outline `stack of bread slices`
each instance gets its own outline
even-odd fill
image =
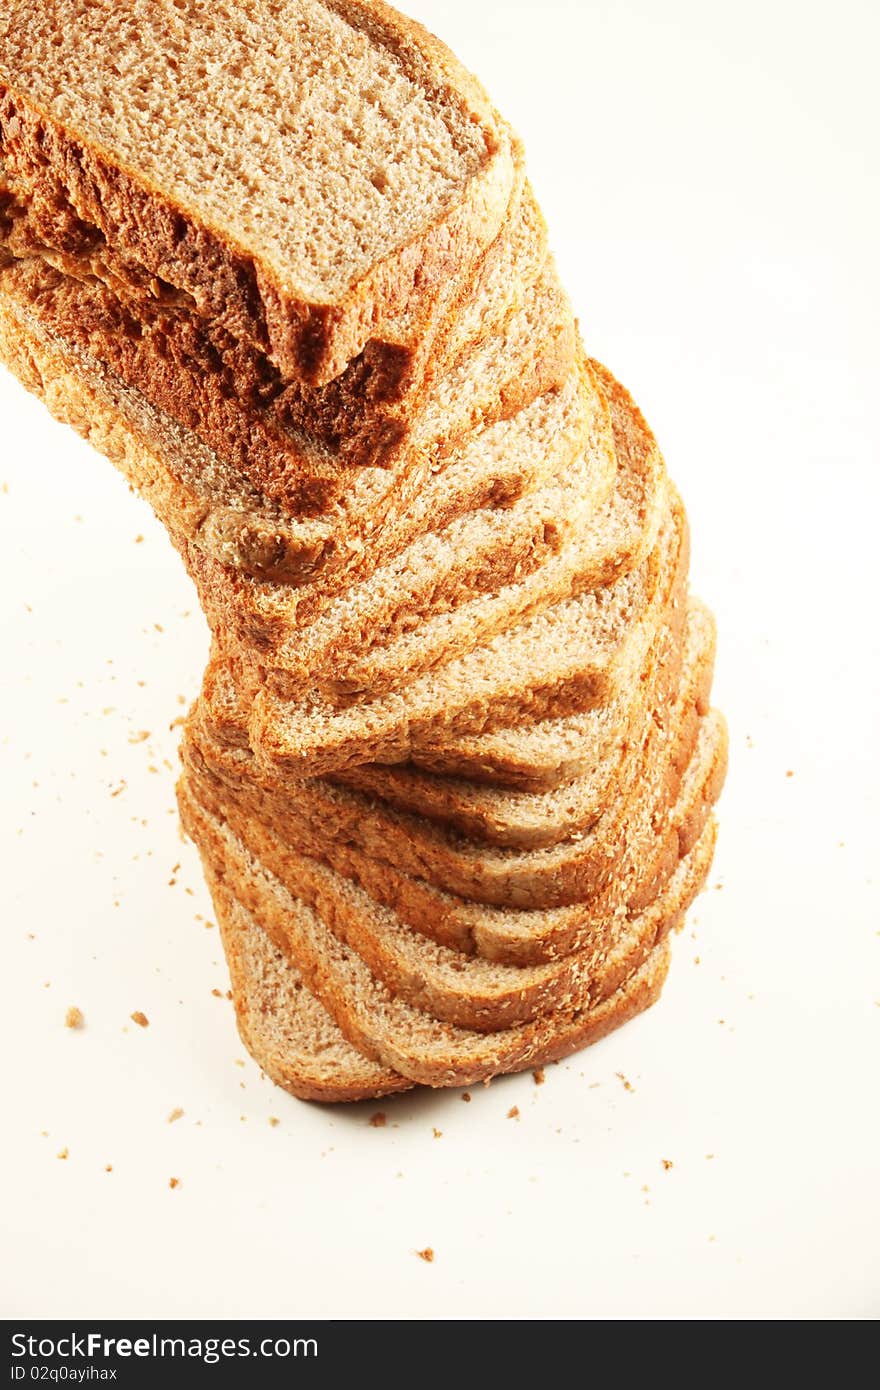
[[[649,429],[625,388],[585,353],[525,171],[520,144],[474,80],[439,41],[377,0],[11,0],[0,19],[0,357],[28,387],[116,463],[162,518],[194,581],[214,635],[210,662],[182,738],[182,822],[200,851],[225,942],[241,1036],[267,1074],[301,1097],[343,1101],[427,1085],[463,1085],[560,1058],[607,1033],[656,999],[668,965],[668,940],[709,872],[726,750],[725,722],[709,705],[715,639],[711,615],[689,595],[686,516]]]

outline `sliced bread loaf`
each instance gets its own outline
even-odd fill
[[[480,280],[475,289],[476,338],[464,341],[447,334],[447,351],[435,346],[423,394],[392,407],[365,402],[362,391],[334,403],[341,391],[334,382],[319,391],[285,381],[265,355],[183,305],[150,298],[102,282],[68,259],[67,274],[54,266],[52,251],[28,252],[17,207],[6,206],[0,256],[15,260],[22,295],[43,327],[91,360],[91,371],[109,371],[194,434],[229,468],[293,515],[326,510],[353,481],[347,465],[414,467],[423,453],[432,457],[451,450],[467,431],[461,417],[479,422],[511,413],[511,402],[525,402],[557,382],[570,365],[571,309],[554,273],[527,226],[512,239],[509,274]],[[521,350],[526,333],[537,335],[534,364]],[[434,410],[432,397],[445,395],[448,376],[451,392],[444,412]]]
[[[615,488],[616,460],[609,431],[602,428],[606,420],[597,412],[596,427],[583,457],[565,465],[547,485],[530,491],[509,508],[484,508],[463,515],[441,530],[425,533],[366,580],[342,591],[313,623],[291,635],[274,658],[284,667],[286,688],[317,688],[334,693],[368,689],[374,694],[396,683],[401,666],[411,675],[433,663],[434,643],[418,642],[419,661],[406,661],[411,639],[418,640],[435,618],[459,614],[471,633],[475,622],[469,615],[474,600],[499,599],[501,590],[523,588],[529,579],[536,593],[549,593],[548,603],[561,596],[563,579],[554,586],[553,574],[580,566],[585,569],[601,547],[590,542],[595,514],[605,514],[607,495]],[[486,636],[520,605],[529,605],[528,599],[511,596],[507,604],[495,601],[487,612]],[[441,651],[455,650],[452,641],[441,645]]]
[[[320,383],[336,377],[370,340],[381,340],[384,320],[429,299],[434,285],[459,274],[498,233],[515,179],[519,148],[478,85],[439,41],[377,0],[238,0],[221,6],[138,6],[113,0],[13,0],[0,15],[0,152],[13,184],[28,191],[48,220],[91,249],[98,243],[194,300],[199,312],[268,348],[287,374]],[[205,106],[205,76],[210,70],[212,100]]]
[[[499,771],[500,784],[493,780],[493,769],[483,764],[484,781],[435,774],[412,763],[397,765],[365,764],[332,775],[331,780],[378,797],[392,805],[445,824],[464,835],[509,847],[537,847],[590,826],[608,803],[610,790],[617,783],[620,766],[648,720],[660,711],[688,669],[703,671],[698,695],[700,715],[706,712],[714,665],[715,623],[708,609],[693,597],[688,604],[683,650],[674,631],[664,627],[647,664],[629,680],[622,680],[620,694],[608,704],[582,714],[484,736],[486,742],[505,739],[519,745],[523,781],[538,785],[517,787],[514,772]],[[532,747],[537,755],[533,774],[529,758]]]
[[[401,482],[384,470],[365,470],[331,516],[310,524],[310,535],[298,546],[299,527],[291,531],[286,550],[300,562],[295,584],[281,584],[243,574],[240,569],[211,558],[213,534],[185,547],[185,559],[205,606],[216,626],[224,625],[241,647],[268,653],[322,613],[332,599],[396,556],[421,534],[441,529],[466,512],[513,505],[528,492],[547,483],[553,474],[578,458],[586,449],[591,430],[605,429],[606,407],[589,364],[581,362],[572,370],[563,386],[545,394],[511,418],[482,429],[449,458],[409,474]]]
[[[590,900],[618,875],[620,863],[636,842],[647,840],[678,795],[682,773],[690,759],[700,722],[696,704],[704,676],[693,667],[677,694],[647,724],[640,741],[623,763],[620,777],[595,825],[566,837],[558,833],[548,845],[530,849],[508,849],[465,838],[417,814],[399,811],[385,803],[314,777],[277,791],[262,778],[250,783],[241,773],[250,764],[235,750],[222,749],[200,734],[197,707],[183,743],[184,760],[198,772],[203,764],[242,798],[241,803],[257,821],[272,826],[283,840],[296,849],[334,861],[335,846],[341,844],[445,890],[479,902],[517,908],[544,908]]]
[[[397,564],[379,569],[368,583],[343,591],[306,635],[294,631],[268,665],[285,673],[272,683],[288,695],[308,688],[330,702],[349,703],[368,691],[370,698],[436,666],[557,603],[613,582],[642,561],[655,544],[667,500],[662,459],[651,436],[641,437],[637,449],[628,430],[612,427],[616,416],[619,424],[621,399],[617,398],[610,413],[596,413],[593,437],[583,458],[565,468],[561,484],[547,494],[546,507],[558,545],[546,548],[543,563],[520,564],[517,543],[507,545],[483,582],[483,570],[464,542],[464,532],[481,540],[483,551],[495,552],[490,533],[514,535],[512,518],[496,513],[460,522],[443,533],[431,533],[399,556]],[[534,492],[523,499],[522,511],[537,521],[542,498]],[[398,623],[393,622],[386,597],[389,591],[399,595]],[[419,576],[404,589],[400,576]],[[611,464],[616,459],[613,488],[609,488]],[[462,566],[465,582],[452,585]],[[414,599],[419,591],[427,597],[420,606]]]
[[[686,583],[687,527],[677,500],[647,564],[608,587],[565,601],[393,691],[342,709],[308,696],[297,703],[285,698],[282,673],[269,670],[265,687],[256,689],[249,712],[249,740],[264,770],[284,779],[323,774],[362,762],[407,760],[422,740],[480,732],[595,707],[615,690],[627,643],[643,620],[654,627]]]
[[[571,990],[586,983],[595,963],[631,930],[630,921],[664,892],[682,860],[705,834],[722,770],[726,738],[722,721],[713,715],[707,718],[673,809],[635,812],[625,830],[626,845],[617,860],[613,885],[582,913],[579,949],[535,965],[501,964],[474,953],[466,956],[431,936],[413,931],[399,911],[372,897],[358,882],[334,870],[332,845],[316,859],[313,840],[289,846],[275,829],[252,812],[248,803],[220,793],[202,777],[188,774],[178,792],[184,819],[204,853],[236,864],[236,876],[247,875],[245,859],[256,861],[282,883],[292,896],[314,908],[330,928],[353,948],[396,995],[448,1022],[485,1031],[527,1021],[571,998]]]
[[[656,1000],[668,969],[667,932],[682,921],[675,904],[661,901],[640,920],[639,940],[623,947],[626,962],[643,960],[614,994],[593,1006],[589,989],[578,1005],[549,1012],[530,1023],[488,1033],[462,1029],[436,1019],[394,996],[371,972],[361,957],[330,931],[319,915],[291,896],[279,882],[253,862],[247,881],[239,883],[224,865],[219,866],[222,883],[249,901],[253,918],[282,950],[287,952],[308,985],[346,1037],[364,1055],[418,1083],[434,1086],[472,1085],[498,1075],[557,1060],[588,1045]],[[212,892],[219,873],[207,855],[202,859]],[[619,967],[616,958],[604,966],[609,972]],[[593,984],[598,998],[601,978]]]
[[[588,410],[588,378],[574,371],[565,389],[547,394],[514,419],[487,429],[449,460],[449,485],[445,493],[427,465],[405,480],[380,469],[358,470],[346,495],[328,515],[289,517],[277,503],[226,467],[196,436],[150,405],[144,397],[40,325],[12,282],[21,268],[0,268],[0,360],[62,420],[94,442],[146,496],[177,542],[213,616],[232,616],[242,640],[265,644],[287,632],[285,588],[276,583],[246,587],[237,582],[236,568],[305,586],[300,620],[325,597],[326,573],[334,574],[337,585],[402,547],[429,519],[432,499],[441,517],[487,502],[504,502],[565,457],[583,440]],[[217,557],[211,565],[203,552]]]

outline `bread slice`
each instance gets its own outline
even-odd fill
[[[448,459],[407,475],[406,481],[389,487],[386,470],[362,470],[362,476],[332,516],[312,527],[299,549],[291,536],[286,548],[299,568],[295,585],[257,579],[207,555],[204,541],[185,547],[184,559],[215,627],[225,627],[232,642],[256,653],[270,653],[322,613],[334,598],[398,555],[420,535],[442,529],[466,512],[511,506],[582,455],[592,433],[607,432],[607,409],[590,364],[580,361],[560,388],[549,391],[511,418],[482,429]]]
[[[203,767],[241,794],[243,807],[293,847],[335,863],[336,845],[350,847],[405,874],[477,902],[517,908],[546,908],[584,901],[600,893],[618,875],[621,861],[632,850],[634,837],[648,841],[678,793],[682,772],[689,762],[699,728],[698,697],[704,683],[702,670],[692,666],[677,694],[648,723],[638,744],[622,764],[621,775],[595,825],[565,838],[559,833],[549,845],[533,849],[504,849],[464,838],[416,814],[398,811],[386,804],[315,777],[277,791],[262,778],[247,781],[248,759],[235,751],[221,749],[200,735],[197,705],[183,744],[184,761],[198,774]]]
[[[343,591],[305,635],[297,628],[272,658],[271,667],[285,672],[275,683],[288,697],[308,688],[330,702],[347,703],[368,691],[370,698],[430,669],[512,627],[516,623],[587,590],[610,584],[642,561],[655,544],[667,499],[662,458],[650,433],[632,430],[631,399],[616,383],[604,399],[610,409],[595,417],[597,426],[584,458],[568,466],[559,485],[543,499],[536,492],[526,496],[519,511],[530,517],[532,526],[542,518],[538,507],[545,506],[553,541],[540,565],[533,545],[530,564],[521,563],[522,543],[513,527],[523,520],[495,512],[462,520],[442,533],[430,533],[399,556],[396,563],[376,571],[369,582]],[[498,553],[492,535],[508,537],[487,576],[478,556]],[[389,609],[388,594],[393,594],[400,609]],[[616,458],[614,485],[610,488],[611,464]],[[529,528],[520,533],[528,544]]]
[[[589,828],[609,804],[615,787],[620,785],[621,767],[650,719],[658,719],[682,679],[689,679],[688,672],[697,672],[696,699],[700,716],[707,712],[714,664],[715,628],[711,612],[693,597],[688,604],[683,650],[671,629],[664,629],[641,680],[623,681],[621,693],[606,706],[556,721],[556,753],[549,753],[552,742],[551,722],[522,731],[508,730],[509,737],[525,745],[539,728],[551,760],[544,774],[555,784],[537,791],[437,775],[410,764],[394,765],[366,764],[333,775],[332,780],[375,797],[399,809],[426,817],[465,836],[508,848],[539,848]],[[576,769],[576,775],[568,779],[561,774]]]
[[[315,909],[332,930],[356,950],[395,994],[451,1023],[487,1031],[530,1019],[570,997],[573,986],[583,984],[598,952],[606,952],[629,928],[629,921],[663,892],[679,863],[703,836],[724,774],[727,735],[721,717],[713,713],[703,721],[689,766],[677,783],[674,806],[659,800],[636,805],[617,833],[623,845],[614,847],[615,871],[604,892],[581,911],[583,942],[575,952],[535,966],[503,965],[473,955],[464,960],[456,949],[421,933],[414,933],[399,911],[388,905],[389,893],[377,901],[358,881],[334,870],[336,837],[331,826],[324,837],[289,835],[287,824],[263,818],[249,798],[217,790],[217,784],[189,771],[178,793],[184,821],[208,858],[235,863],[237,877],[248,876],[247,863],[258,862],[293,895]],[[381,878],[384,863],[375,861],[372,877]]]
[[[191,297],[200,313],[270,350],[286,375],[326,383],[381,333],[385,319],[427,301],[437,284],[458,275],[497,234],[510,199],[520,151],[477,83],[436,38],[377,0],[235,0],[218,9],[206,5],[133,7],[114,0],[11,0],[0,16],[0,153],[14,186],[28,193],[50,225],[61,225],[76,251],[108,246],[119,261]],[[210,101],[205,105],[205,75],[210,70]]]
[[[46,330],[11,283],[11,267],[0,268],[0,360],[64,422],[73,426],[113,460],[132,485],[144,494],[176,540],[212,614],[232,612],[241,640],[266,644],[286,633],[283,581],[305,586],[301,613],[321,602],[326,592],[345,581],[402,547],[429,517],[432,501],[442,517],[484,502],[505,502],[579,446],[589,411],[589,378],[575,370],[561,391],[552,390],[515,418],[483,431],[449,459],[449,483],[445,493],[427,461],[404,480],[382,469],[358,470],[346,497],[327,515],[292,517],[239,474],[232,475],[200,440],[92,360]],[[225,565],[273,578],[274,583],[243,588]],[[217,563],[209,565],[202,551],[215,555]]]
[[[291,635],[275,659],[283,664],[287,689],[312,686],[334,694],[369,689],[373,695],[394,682],[399,667],[398,646],[408,650],[435,618],[468,611],[473,602],[497,597],[501,589],[523,587],[527,579],[544,591],[553,585],[550,577],[542,584],[540,576],[551,570],[576,569],[580,555],[596,557],[601,544],[593,538],[593,518],[604,513],[609,494],[614,490],[617,465],[610,433],[597,411],[597,426],[582,458],[567,464],[544,486],[529,492],[509,508],[484,508],[462,515],[442,530],[427,532],[363,582],[342,591],[313,623]],[[426,655],[428,648],[420,643],[418,659],[404,666],[411,675],[433,661]],[[501,623],[500,603],[492,606]]]
[[[237,895],[247,893],[251,914],[276,945],[288,954],[303,978],[347,1039],[363,1054],[415,1082],[436,1087],[468,1085],[565,1057],[594,1041],[657,999],[668,969],[668,932],[682,920],[674,904],[661,900],[639,920],[638,937],[623,947],[624,959],[608,961],[602,973],[623,968],[632,960],[634,968],[616,992],[599,1002],[602,977],[593,982],[596,1002],[587,988],[579,1004],[550,1011],[531,1022],[488,1033],[462,1029],[436,1019],[393,995],[371,972],[360,956],[329,930],[319,915],[291,896],[278,882],[255,865],[250,878],[241,885],[223,864],[216,868],[207,856],[203,861],[209,887],[213,892],[217,877]]]
[[[617,689],[618,669],[626,650],[627,639],[643,620],[655,625],[686,581],[687,529],[681,505],[676,501],[656,547],[646,564],[611,586],[563,602],[391,692],[341,709],[310,696],[296,703],[285,698],[283,672],[268,669],[264,687],[250,686],[249,740],[264,769],[283,780],[332,772],[365,761],[406,761],[422,739],[478,732],[594,707]]]
[[[285,951],[280,950],[249,911],[240,905],[225,880],[214,872],[208,878],[217,917],[226,942],[257,963],[254,984],[242,974],[237,959],[230,962],[240,1034],[245,1045],[272,1081],[302,1099],[341,1102],[370,1098],[410,1087],[415,1083],[366,1056],[348,1043],[323,1006],[314,997],[322,1024],[304,1030],[300,1025],[303,978]],[[669,963],[668,942],[661,943],[637,972],[607,1001],[576,1021],[570,1015],[554,1051],[545,1038],[534,1036],[535,1046],[545,1045],[546,1051],[505,1069],[521,1070],[554,1060],[596,1042],[652,1004],[659,996]],[[429,1085],[465,1085],[454,1078],[448,1081],[432,1081]],[[317,1064],[313,1058],[316,1036],[320,1037]],[[333,1048],[329,1069],[323,1056]],[[263,989],[263,978],[268,976],[268,989]],[[396,1089],[390,1078],[397,1076]]]
[[[260,921],[270,920],[267,902],[281,897],[282,883],[285,906],[294,901],[311,909],[339,940],[358,955],[391,995],[443,1023],[480,1033],[492,1033],[534,1022],[548,1012],[582,1003],[587,993],[593,1006],[615,991],[641,963],[643,950],[655,944],[643,931],[645,914],[652,914],[658,901],[675,904],[678,913],[685,912],[701,888],[710,867],[716,836],[716,824],[710,819],[688,856],[679,862],[654,899],[629,917],[624,909],[609,921],[598,924],[586,948],[535,967],[502,965],[439,946],[410,932],[390,910],[378,907],[364,893],[312,860],[301,878],[289,884],[273,875],[229,828],[199,805],[196,787],[185,783],[179,795],[184,826],[210,868],[219,868]],[[280,918],[272,929],[274,940],[283,945],[283,922]]]
[[[347,1102],[381,1097],[408,1089],[413,1083],[366,1057],[348,1043],[321,1004],[308,989],[292,961],[278,949],[219,880],[213,885],[213,898],[229,970],[239,1032],[244,1045],[271,1080],[304,1101]]]
[[[519,225],[507,257],[508,274],[479,279],[473,311],[475,338],[460,340],[457,330],[447,337],[446,351],[434,351],[421,397],[390,407],[365,401],[362,391],[352,398],[350,383],[342,400],[336,384],[317,390],[285,382],[267,357],[182,305],[148,299],[105,284],[74,264],[63,274],[52,263],[52,252],[24,254],[17,205],[6,207],[7,234],[0,238],[0,255],[14,261],[5,278],[17,280],[16,292],[47,331],[84,356],[92,374],[106,370],[198,437],[233,475],[260,489],[288,515],[317,513],[330,507],[353,482],[351,465],[414,467],[422,455],[433,457],[452,451],[469,426],[503,416],[564,378],[571,365],[574,335],[571,307],[529,224]]]

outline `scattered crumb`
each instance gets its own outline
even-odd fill
[[[175,728],[184,726],[186,721],[184,716],[181,715],[172,720],[169,726],[169,731],[173,731]]]
[[[180,1183],[179,1178],[175,1177],[171,1177],[169,1180],[169,1188],[174,1189],[178,1187]]]
[[[134,543],[139,544],[143,543],[145,537],[141,534],[138,534],[135,538]]]
[[[716,1235],[712,1234],[708,1236],[708,1242],[713,1244],[716,1240]]]
[[[432,1263],[435,1257],[433,1248],[429,1247],[424,1248],[424,1249],[416,1251],[418,1257],[427,1263]]]
[[[705,1156],[706,1160],[712,1160],[716,1157],[714,1153],[707,1153]]]
[[[145,742],[150,736],[150,731],[146,730],[142,730],[128,734],[128,743],[133,745]]]
[[[697,966],[701,964],[701,957],[698,955],[694,957],[694,961],[693,963]]]
[[[520,1112],[518,1106],[513,1106],[507,1113],[507,1119],[520,1119]]]
[[[461,1096],[461,1100],[466,1103],[470,1103],[472,1098],[469,1092],[464,1092]]]
[[[172,1123],[178,1120],[184,1116],[184,1110],[179,1107],[175,1107],[168,1116],[168,1123]]]
[[[786,778],[793,778],[794,774],[793,770],[790,769],[786,771]]]
[[[279,1117],[274,1116],[268,1116],[268,1122],[271,1127],[277,1127],[280,1123]]]
[[[532,1072],[534,1083],[539,1086],[545,1084],[545,1071],[543,1067],[539,1067]]]
[[[621,1082],[625,1091],[633,1093],[635,1089],[625,1075],[621,1072],[617,1072],[616,1075]]]
[[[235,1059],[234,1064],[240,1068],[244,1068],[245,1064],[244,1059]]]
[[[649,1185],[643,1184],[640,1190],[644,1193],[649,1193],[650,1189]]]
[[[439,1129],[435,1127],[432,1127],[433,1137],[435,1139],[439,1139],[442,1135],[443,1132]]]
[[[369,1124],[372,1127],[376,1128],[385,1127],[387,1122],[387,1118],[385,1113],[380,1111],[381,1112],[376,1112],[370,1117]]]
[[[110,793],[112,799],[121,794],[125,790],[126,784],[124,779],[117,788]]]
[[[57,1158],[60,1160],[67,1160],[69,1156],[69,1150],[66,1146],[57,1153]]]
[[[113,1164],[106,1164],[104,1171],[110,1174],[113,1170]]]
[[[661,1161],[663,1169],[667,1171],[671,1170],[673,1167],[673,1161],[665,1158],[664,1157]]]
[[[84,1016],[79,1008],[75,1006],[72,1006],[67,1009],[65,1017],[65,1027],[76,1030],[84,1028]]]
[[[144,1029],[149,1026],[149,1021],[146,1015],[141,1010],[135,1010],[130,1016],[131,1020]]]

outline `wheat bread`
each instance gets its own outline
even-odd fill
[[[345,1039],[322,1005],[310,992],[289,957],[282,953],[218,879],[213,886],[213,899],[229,971],[237,1023],[242,1041],[261,1069],[275,1083],[304,1101],[347,1102],[381,1097],[408,1089],[413,1083],[365,1057]]]
[[[196,0],[155,7],[117,0],[12,0],[0,18],[0,153],[14,188],[27,191],[48,223],[92,251],[106,243],[119,258],[192,299],[200,313],[269,349],[286,374],[319,383],[333,379],[370,342],[381,341],[384,320],[428,301],[436,285],[457,275],[496,237],[509,202],[521,153],[476,81],[435,37],[377,0],[230,0],[221,7]],[[205,79],[210,71],[210,102],[205,100]]]
[[[237,875],[246,874],[245,859],[260,863],[293,895],[315,909],[331,929],[351,946],[396,995],[446,1021],[485,1031],[525,1021],[571,997],[572,988],[583,983],[596,958],[630,931],[630,921],[666,890],[680,863],[703,838],[723,776],[727,734],[722,720],[714,713],[703,720],[689,765],[678,784],[675,804],[638,807],[620,832],[624,844],[616,859],[613,883],[582,911],[579,949],[535,965],[502,964],[473,953],[467,955],[406,923],[401,912],[372,897],[358,882],[335,871],[332,835],[323,843],[295,838],[291,846],[282,835],[280,825],[256,815],[248,800],[227,795],[189,769],[179,791],[182,813],[205,854],[236,861]],[[709,833],[701,863],[710,859],[715,830]],[[376,862],[374,878],[382,874],[382,863]]]
[[[289,514],[319,512],[332,505],[353,481],[352,465],[414,467],[420,458],[451,452],[471,426],[507,415],[562,379],[571,364],[573,333],[571,310],[553,268],[524,232],[513,240],[508,273],[477,282],[471,320],[476,338],[462,340],[452,332],[447,353],[437,350],[430,358],[423,397],[391,407],[365,405],[362,393],[335,403],[322,397],[341,394],[334,382],[320,392],[285,382],[266,357],[181,305],[133,296],[69,264],[66,274],[51,264],[51,252],[29,253],[19,246],[21,220],[14,205],[5,208],[4,223],[10,230],[0,240],[0,258],[11,260],[21,295],[46,330],[85,356],[92,372],[109,371],[198,437],[233,474],[258,487]],[[536,350],[533,359],[526,349],[531,339]]]
[[[297,703],[284,697],[283,674],[269,668],[263,685],[245,665],[236,674],[249,701],[249,740],[263,768],[283,779],[323,774],[366,761],[406,761],[421,740],[479,732],[593,707],[609,697],[616,686],[628,639],[642,620],[656,623],[686,579],[687,527],[681,506],[675,500],[657,545],[646,563],[611,586],[567,600],[410,681],[400,689],[341,708],[307,695]]]
[[[621,911],[596,925],[586,946],[554,961],[533,966],[503,965],[473,955],[465,957],[409,930],[394,912],[376,905],[368,895],[315,860],[303,860],[301,873],[289,880],[280,877],[254,853],[228,820],[201,805],[198,785],[185,779],[178,792],[184,827],[208,865],[222,872],[241,900],[265,924],[271,921],[273,940],[284,947],[284,927],[278,909],[282,893],[285,904],[297,903],[313,911],[333,936],[354,952],[392,996],[440,1022],[479,1033],[494,1033],[533,1022],[549,1012],[590,1002],[594,1005],[615,991],[640,963],[655,940],[644,932],[644,920],[662,901],[665,915],[684,913],[701,887],[710,867],[716,836],[715,820],[709,819],[686,857],[679,860],[654,896],[637,911]],[[297,960],[290,941],[291,959]]]
[[[320,606],[340,583],[398,549],[430,517],[432,500],[442,517],[484,502],[505,502],[562,460],[582,440],[590,409],[588,376],[573,372],[565,389],[548,393],[520,416],[483,432],[451,459],[447,494],[428,468],[402,483],[384,470],[360,470],[348,494],[329,515],[289,518],[276,502],[224,467],[212,451],[139,394],[38,324],[24,301],[13,292],[7,268],[0,268],[0,359],[29,389],[42,397],[56,417],[75,428],[116,462],[133,486],[144,493],[175,539],[211,613],[219,623],[233,616],[240,639],[264,643],[284,631],[284,581],[304,585],[299,621]],[[226,566],[273,578],[272,585],[254,586],[256,604],[228,572]],[[523,474],[515,472],[520,448],[523,458]],[[216,557],[213,565],[206,563],[202,550]]]
[[[470,1045],[465,1065],[455,1065],[441,1042],[431,1045],[427,1067],[424,1063],[424,1046],[417,1065],[431,1075],[426,1084],[433,1087],[471,1086],[473,1079],[488,1081],[498,1074],[533,1068],[562,1059],[599,1040],[657,1002],[669,969],[669,930],[640,967],[614,994],[590,1011],[579,1011],[557,1017],[557,1036],[552,1038],[551,1027],[529,1024],[519,1036],[503,1034],[508,1045],[492,1071],[491,1042],[483,1046],[481,1059],[475,1060],[479,1045]],[[253,949],[263,955],[271,951],[272,965],[282,973],[290,957],[278,947],[257,919],[237,902],[225,878],[209,869],[205,872],[219,921],[228,920],[229,910],[235,910],[235,926],[253,934]],[[365,1060],[375,1049],[356,1020],[348,1024],[348,1032],[359,1034],[367,1052],[358,1052]],[[286,1086],[284,1063],[266,1072],[281,1086]],[[304,1099],[360,1099],[360,1092],[353,1095],[304,1095]],[[265,1052],[253,1049],[249,1036],[241,1036],[261,1066]],[[374,1062],[375,1074],[389,1074],[383,1063]],[[668,930],[681,926],[682,916],[670,922]],[[400,1076],[400,1090],[415,1083]],[[417,1015],[414,1032],[418,1038],[423,1031]],[[275,998],[269,999],[266,1011],[270,1017]],[[450,1041],[455,1045],[458,1029]],[[285,1020],[281,1020],[281,1030],[285,1030]],[[296,1095],[296,1087],[287,1086]],[[474,1034],[464,1034],[470,1041]]]
[[[367,582],[341,590],[305,635],[298,625],[272,658],[272,666],[284,669],[284,688],[289,695],[309,681],[329,697],[367,690],[373,695],[399,681],[402,670],[411,676],[474,642],[478,634],[486,639],[520,619],[586,589],[605,585],[641,561],[655,542],[664,500],[662,459],[651,434],[633,428],[632,402],[622,388],[604,389],[590,366],[597,402],[585,456],[561,469],[553,492],[526,494],[510,517],[493,509],[423,535],[388,565],[379,567]],[[541,565],[522,563],[523,547],[540,523],[543,504],[552,528],[550,539],[560,538]],[[234,630],[227,645],[235,645]]]
[[[588,541],[596,512],[603,513],[616,476],[616,459],[608,432],[594,432],[582,457],[567,464],[544,486],[528,492],[509,508],[484,508],[463,515],[440,530],[425,533],[367,579],[340,592],[311,624],[291,635],[276,656],[284,668],[286,689],[312,686],[335,693],[367,688],[374,694],[398,681],[398,646],[408,647],[440,615],[466,614],[474,600],[494,599],[502,589],[523,586],[528,578],[540,585],[539,572],[577,567],[579,555],[596,555],[600,545]],[[500,604],[494,604],[486,635],[492,635],[492,623],[504,623]],[[416,673],[421,666],[402,657],[408,676]],[[551,577],[540,588],[553,596]],[[423,663],[434,664],[423,645]],[[516,600],[511,597],[508,608],[515,612]]]
[[[467,512],[512,506],[583,454],[593,433],[608,432],[607,408],[591,366],[582,360],[573,368],[562,387],[551,390],[512,417],[481,429],[447,459],[416,469],[399,482],[384,470],[365,470],[331,517],[312,523],[302,546],[291,532],[286,545],[294,583],[280,584],[224,563],[210,537],[184,547],[184,558],[214,627],[228,630],[231,642],[257,654],[269,654],[322,613],[334,598],[397,556],[420,535],[442,529]]]
[[[529,740],[539,730],[548,755],[543,774],[549,785],[531,789],[432,773],[412,764],[391,765],[365,764],[333,775],[331,779],[380,799],[399,809],[427,817],[469,837],[505,847],[536,848],[590,827],[608,804],[612,786],[618,785],[621,766],[649,718],[657,718],[687,669],[700,670],[697,705],[700,715],[707,711],[714,664],[715,628],[711,612],[694,597],[688,601],[683,646],[674,630],[664,627],[652,650],[648,665],[636,665],[631,680],[622,680],[619,697],[594,710],[520,731],[508,730],[511,741],[520,739],[526,772]],[[555,756],[550,750],[556,732]]]
[[[212,893],[218,877],[237,894],[247,892],[251,914],[276,945],[290,956],[306,983],[347,1038],[361,1053],[417,1083],[436,1087],[465,1086],[565,1057],[595,1041],[657,999],[668,969],[668,931],[681,922],[681,914],[665,915],[662,899],[641,921],[640,942],[655,942],[648,950],[628,942],[627,958],[644,960],[614,994],[591,1007],[589,990],[578,1006],[550,1011],[529,1023],[489,1033],[463,1029],[438,1020],[394,996],[357,955],[321,921],[319,915],[294,898],[277,881],[256,865],[243,885],[223,865],[215,866],[206,855],[202,862]],[[609,971],[618,965],[616,959],[605,966]]]
[[[697,739],[700,716],[696,706],[704,680],[700,667],[691,667],[677,694],[647,722],[639,743],[624,761],[620,779],[610,790],[609,801],[593,826],[566,836],[560,832],[545,846],[526,849],[501,848],[467,838],[417,814],[399,811],[383,802],[314,777],[279,791],[260,777],[251,782],[241,772],[250,765],[236,751],[220,749],[200,733],[197,705],[183,743],[184,759],[196,771],[204,767],[242,794],[242,802],[258,821],[271,825],[287,844],[333,863],[337,845],[343,845],[464,898],[505,907],[536,909],[582,902],[600,893],[618,874],[620,863],[640,833],[648,836],[678,794],[680,781]]]

